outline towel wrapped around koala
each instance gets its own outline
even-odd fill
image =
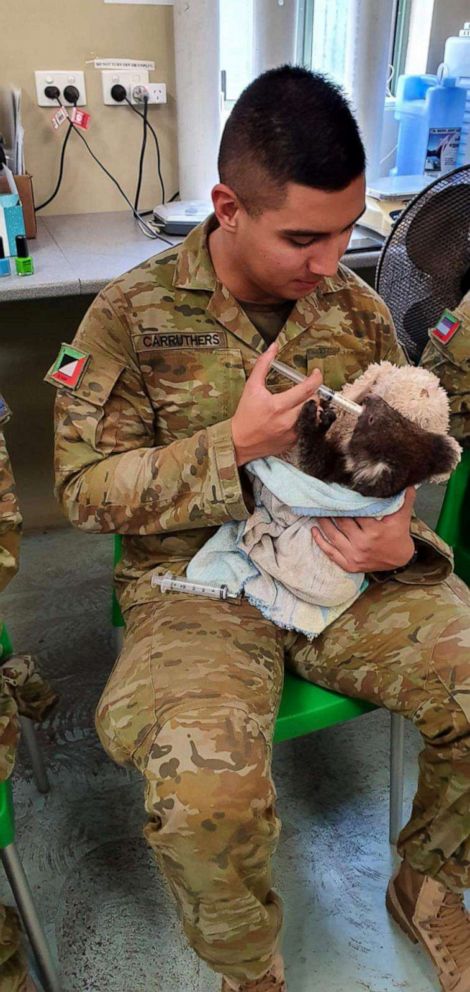
[[[256,508],[246,521],[226,523],[212,536],[190,562],[186,573],[189,580],[227,585],[231,592],[242,594],[265,616],[281,627],[300,631],[311,640],[319,634],[354,602],[368,584],[363,573],[347,573],[329,560],[312,538],[311,530],[318,517],[361,516],[381,517],[396,512],[403,503],[404,493],[385,499],[367,497],[335,483],[325,483],[302,472],[294,466],[274,457],[254,460],[245,467],[252,478]]]

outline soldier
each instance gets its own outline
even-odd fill
[[[412,818],[400,835],[401,869],[388,888],[388,908],[413,940],[420,939],[438,970],[442,989],[470,992],[470,930],[460,893],[470,882],[469,676],[470,594],[452,574],[451,551],[412,512],[414,492],[408,491],[402,510],[382,520],[325,520],[312,538],[343,568],[372,575],[369,589],[314,642],[274,626],[242,598],[237,605],[161,592],[151,579],[167,570],[183,575],[189,560],[221,523],[248,517],[251,497],[243,465],[256,457],[278,454],[294,444],[297,414],[322,380],[336,390],[375,361],[405,362],[387,308],[370,287],[338,263],[364,207],[364,151],[354,118],[340,90],[303,68],[285,66],[260,76],[243,92],[225,127],[219,154],[220,181],[213,190],[214,214],[180,244],[108,284],[91,306],[71,346],[65,344],[46,379],[56,386],[56,475],[58,495],[72,523],[89,532],[123,534],[123,555],[115,577],[126,624],[125,643],[97,708],[97,729],[104,747],[117,763],[132,763],[144,776],[148,824],[145,831],[176,902],[191,947],[222,977],[223,992],[286,992],[280,943],[282,905],[272,886],[271,861],[280,833],[271,768],[273,730],[281,694],[285,658],[302,677],[349,695],[372,700],[413,720],[425,739]],[[275,355],[308,377],[294,387],[269,369]]]
[[[451,417],[451,432],[465,448],[469,447],[470,429],[470,288],[454,311],[445,310],[436,326],[429,330],[429,341],[423,353],[420,363],[437,375],[450,397]]]
[[[0,781],[6,780],[12,774],[19,733],[18,713],[39,720],[55,701],[57,697],[35,669],[33,659],[29,656],[14,656],[2,663],[0,669]],[[3,429],[10,416],[10,412],[2,396],[0,396],[0,591],[2,591],[17,571],[22,519],[18,507],[13,476],[6,446]],[[0,992],[36,992],[36,987],[28,976],[24,954],[18,917],[14,909],[0,905]],[[0,619],[0,635],[2,630],[2,623]]]

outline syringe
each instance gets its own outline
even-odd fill
[[[359,404],[347,399],[326,386],[320,385],[317,390],[318,394],[323,398],[328,400],[345,410],[356,415],[362,414],[362,408]],[[296,383],[300,383],[307,379],[305,375],[293,369],[289,366],[276,360],[272,360],[271,367],[291,380]]]
[[[171,572],[167,572],[163,575],[153,575],[151,582],[152,586],[160,586],[162,592],[174,591],[175,592],[182,592],[191,595],[198,595],[221,600],[236,600],[239,598],[238,594],[231,592],[226,585],[223,584],[218,586],[200,582],[197,582],[174,576]]]

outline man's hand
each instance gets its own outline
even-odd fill
[[[295,425],[303,404],[312,397],[322,381],[321,371],[315,370],[306,380],[279,394],[271,394],[266,387],[265,382],[271,363],[276,356],[278,347],[274,342],[258,359],[245,386],[236,411],[232,418],[232,434],[236,455],[237,466],[241,466],[256,458],[280,454],[293,446],[297,439]]]
[[[416,489],[412,486],[406,490],[404,503],[400,510],[381,519],[361,517],[318,518],[323,535],[317,527],[312,528],[313,539],[329,558],[344,570],[352,573],[386,571],[405,565],[412,558],[415,548],[410,532],[411,515],[416,496]]]

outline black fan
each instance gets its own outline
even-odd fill
[[[470,165],[465,165],[435,180],[413,199],[401,214],[383,247],[377,268],[376,289],[391,310],[398,336],[412,362],[418,362],[428,340],[428,329],[436,323],[445,308],[454,309],[470,286]]]

